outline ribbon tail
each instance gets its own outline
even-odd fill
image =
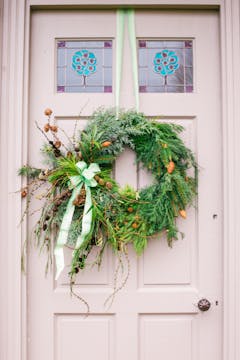
[[[131,49],[132,57],[133,77],[134,88],[135,100],[136,110],[139,111],[139,99],[138,78],[138,72],[137,51],[136,39],[135,26],[135,16],[134,9],[129,9],[127,10],[128,24],[129,38]]]
[[[66,211],[63,217],[58,237],[56,245],[54,251],[56,266],[56,275],[55,279],[57,280],[64,268],[64,253],[63,248],[66,243],[67,243],[68,235],[70,228],[75,208],[73,204],[73,202],[80,190],[81,190],[83,183],[82,183],[73,190],[67,206]]]
[[[85,239],[89,234],[91,230],[92,222],[92,206],[91,191],[89,186],[85,186],[86,192],[86,198],[83,215],[82,222],[82,230],[80,235],[77,240],[75,247],[75,251],[78,250],[83,243]]]

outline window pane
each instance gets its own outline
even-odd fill
[[[180,41],[164,40],[155,41],[149,40],[138,40],[138,56],[139,78],[139,92],[172,92],[176,93],[189,92],[193,92],[193,65],[192,44],[192,40],[184,40]]]
[[[112,40],[90,41],[71,41],[59,40],[57,43],[57,92],[78,92],[82,93],[107,92],[112,92]]]

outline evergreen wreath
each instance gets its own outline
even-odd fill
[[[122,254],[127,256],[127,246],[132,243],[137,255],[141,254],[147,245],[148,238],[157,233],[165,233],[169,247],[179,236],[176,220],[178,216],[186,219],[186,208],[193,204],[197,187],[197,165],[192,151],[185,146],[178,134],[184,129],[180,125],[149,120],[144,114],[133,111],[122,111],[117,117],[114,109],[101,109],[95,112],[83,131],[77,131],[78,125],[76,120],[74,132],[67,145],[62,143],[58,134],[62,131],[52,118],[52,109],[46,109],[47,122],[42,129],[37,123],[35,123],[47,141],[41,149],[48,167],[40,169],[27,165],[19,169],[19,174],[28,177],[27,185],[21,189],[21,196],[27,199],[27,206],[24,215],[31,213],[29,205],[33,197],[44,200],[39,219],[35,227],[34,232],[38,247],[47,250],[48,256],[47,269],[52,260],[54,247],[56,258],[64,244],[74,249],[69,273],[71,290],[77,274],[86,267],[86,261],[93,248],[99,248],[95,264],[100,265],[104,253],[109,245],[121,259]],[[127,185],[122,189],[112,176],[114,162],[127,146],[135,152],[137,165],[151,171],[154,183],[144,189],[136,190]],[[115,293],[123,286],[127,279],[119,286],[114,288]],[[188,175],[191,168],[195,170],[194,176]],[[65,237],[65,243],[59,244],[61,237]],[[43,192],[39,195],[42,186]],[[66,222],[69,223],[66,231]]]

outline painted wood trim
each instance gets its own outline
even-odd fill
[[[14,192],[21,187],[21,182],[20,178],[16,176],[16,172],[22,162],[21,150],[22,146],[23,100],[23,88],[24,76],[23,71],[25,4],[25,0],[4,0],[3,19],[3,46],[1,96],[0,148],[0,193],[0,232],[1,236],[0,267],[1,280],[0,313],[1,323],[0,334],[0,351],[2,360],[21,360],[22,334],[22,318],[23,314],[22,307],[22,302],[24,298],[22,295],[22,278],[20,262],[21,262],[21,227],[18,226],[21,212],[21,202],[18,196]]]
[[[2,45],[3,31],[3,0],[0,0],[0,49],[2,49]],[[0,60],[0,70],[1,68],[0,75],[0,84],[1,84],[2,68],[2,53],[1,51]]]
[[[0,0],[0,49],[2,49],[3,35],[3,0]],[[3,254],[2,247],[0,250],[0,273],[2,274],[4,269]],[[3,70],[2,63],[3,52],[1,52],[0,59],[0,87],[2,83],[2,74]],[[0,338],[3,338],[3,336],[5,341],[4,332],[4,327],[2,322],[0,322]],[[3,299],[5,294],[4,293],[4,289],[2,286],[0,289],[0,299]],[[3,358],[4,354],[4,349],[0,344],[0,358]],[[2,306],[0,306],[0,318],[3,319],[3,315]],[[0,101],[1,99],[1,89],[0,91]]]
[[[30,20],[30,8],[36,9],[40,6],[69,6],[73,5],[84,6],[89,5],[114,6],[118,5],[155,6],[160,5],[165,6],[184,7],[219,6],[221,17],[222,86],[223,151],[224,167],[224,280],[224,341],[223,348],[224,360],[238,360],[240,356],[240,312],[239,308],[240,296],[240,248],[238,236],[240,232],[240,209],[239,205],[240,195],[239,185],[240,181],[240,163],[238,157],[240,153],[240,103],[239,99],[240,89],[240,7],[239,0],[172,0],[130,1],[64,0],[29,0],[25,5],[25,0],[4,0],[3,23],[3,41],[0,122],[0,202],[5,205],[0,208],[0,232],[1,236],[0,267],[1,280],[0,295],[0,360],[27,360],[25,344],[27,340],[26,335],[26,280],[20,272],[21,242],[24,238],[24,225],[22,230],[17,227],[21,211],[21,201],[19,196],[11,194],[21,186],[21,181],[15,174],[20,165],[26,160],[27,150],[23,145],[27,137],[28,87],[28,51]]]
[[[236,360],[240,358],[240,349],[239,345],[240,331],[240,313],[239,309],[240,291],[240,248],[239,244],[240,224],[239,220],[240,216],[239,200],[240,200],[239,186],[240,180],[240,164],[239,160],[240,148],[239,135],[240,137],[240,103],[239,99],[240,91],[240,70],[239,66],[240,58],[240,5],[239,0],[226,0],[221,9],[222,67],[222,91],[223,147],[223,151],[224,171],[223,175],[224,181],[224,254],[224,327],[223,332],[224,346],[223,350],[224,356],[224,360]]]
[[[132,6],[137,7],[142,6],[146,7],[159,6],[175,6],[173,7],[179,6],[183,7],[184,6],[198,7],[203,5],[207,6],[212,5],[217,5],[215,6],[221,5],[223,0],[149,0],[148,2],[145,0],[107,0],[103,1],[93,0],[50,0],[28,0],[28,4],[33,7],[38,7],[55,6],[63,6],[67,7],[75,5],[80,7],[87,6],[108,6],[112,7],[117,6]]]

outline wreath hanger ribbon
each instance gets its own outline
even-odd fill
[[[136,42],[135,21],[135,14],[134,9],[118,9],[117,12],[117,19],[116,42],[116,92],[115,103],[117,115],[119,114],[120,98],[121,80],[122,72],[123,50],[125,22],[125,16],[127,17],[128,23],[128,33],[131,51],[132,65],[133,82],[135,99],[135,106],[137,111],[139,111],[139,104],[138,81],[138,73],[137,50]]]
[[[85,185],[86,197],[83,214],[82,223],[82,229],[81,233],[77,239],[75,247],[75,250],[79,249],[85,239],[89,234],[91,230],[92,220],[92,206],[91,191],[91,187],[96,187],[98,184],[94,178],[95,175],[101,171],[98,164],[92,163],[88,166],[84,161],[80,161],[75,165],[80,175],[70,176],[69,188],[73,191],[67,205],[66,211],[63,217],[57,241],[54,252],[56,264],[56,281],[64,268],[64,255],[63,248],[67,241],[70,228],[75,209],[75,205],[73,205],[73,202],[82,189],[83,185]]]

